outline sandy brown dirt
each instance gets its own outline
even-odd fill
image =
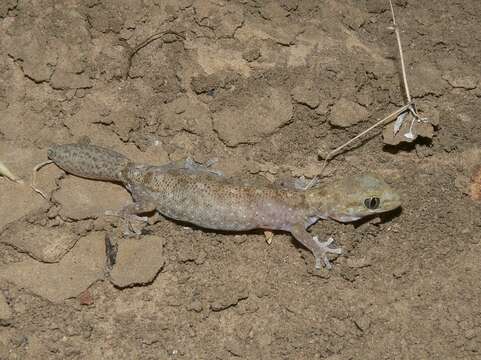
[[[259,231],[246,234],[216,233],[182,226],[155,215],[140,239],[120,239],[117,220],[102,214],[131,200],[127,192],[118,185],[75,178],[50,165],[39,174],[38,187],[53,196],[47,202],[27,187],[0,177],[0,319],[0,359],[481,359],[481,202],[474,195],[481,183],[475,174],[481,163],[481,1],[395,0],[397,19],[401,28],[411,92],[420,110],[438,125],[433,140],[395,146],[382,145],[381,128],[331,162],[327,172],[329,179],[370,171],[380,174],[403,195],[402,211],[348,225],[322,221],[311,229],[323,238],[332,234],[345,253],[334,261],[333,271],[314,272],[312,255],[285,234],[276,234],[270,246]],[[403,104],[397,53],[386,0],[281,0],[277,1],[167,0],[1,0],[0,5],[0,160],[28,183],[33,165],[45,159],[49,144],[85,141],[112,148],[140,162],[158,164],[191,156],[199,161],[218,158],[215,167],[232,176],[266,180],[303,175],[313,177],[320,169],[318,149],[331,150]],[[163,30],[172,31],[137,51],[127,74],[129,51],[150,35]]]

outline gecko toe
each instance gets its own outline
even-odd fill
[[[317,270],[321,268],[321,258],[327,270],[331,270],[332,266],[328,257],[327,254],[331,254],[340,255],[342,254],[342,248],[329,247],[335,240],[331,237],[324,242],[319,241],[318,237],[314,235],[313,239],[317,243],[318,247],[318,252],[315,256],[316,260],[315,266]]]

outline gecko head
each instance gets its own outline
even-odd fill
[[[399,194],[392,189],[386,182],[376,175],[372,174],[365,174],[360,176],[349,177],[337,182],[332,183],[323,189],[322,209],[326,217],[342,222],[349,222],[357,220],[370,215],[391,211],[401,206],[401,202]]]

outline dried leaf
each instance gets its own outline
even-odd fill
[[[7,177],[9,179],[18,183],[22,183],[23,181],[15,176],[0,160],[0,175],[3,176]]]
[[[394,124],[393,131],[394,129],[394,135],[396,135],[399,131],[403,123],[406,116],[409,112],[410,111],[406,111],[402,113],[401,113],[397,118]]]

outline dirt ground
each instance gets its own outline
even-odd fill
[[[74,177],[51,165],[40,170],[37,186],[51,196],[48,202],[28,187],[34,165],[47,159],[48,145],[86,141],[114,149],[139,162],[159,164],[189,156],[200,162],[218,158],[215,168],[230,176],[256,181],[271,181],[285,177],[314,177],[323,165],[317,154],[335,148],[404,103],[396,47],[387,0],[233,0],[34,0],[1,0],[0,5],[0,160],[26,183],[21,185],[0,177],[0,359],[481,359],[481,200],[475,196],[481,185],[473,175],[481,165],[481,1],[394,0],[411,91],[419,110],[437,127],[433,138],[394,146],[384,145],[380,128],[330,162],[322,182],[369,171],[379,174],[403,196],[402,210],[347,225],[325,220],[312,227],[312,233],[334,237],[345,253],[333,261],[333,270],[314,271],[313,257],[287,234],[277,233],[269,246],[262,232],[218,233],[176,223],[155,214],[140,239],[122,239],[117,219],[102,214],[131,201],[129,193],[119,185]],[[168,31],[137,51],[129,63],[131,50],[154,33]]]

